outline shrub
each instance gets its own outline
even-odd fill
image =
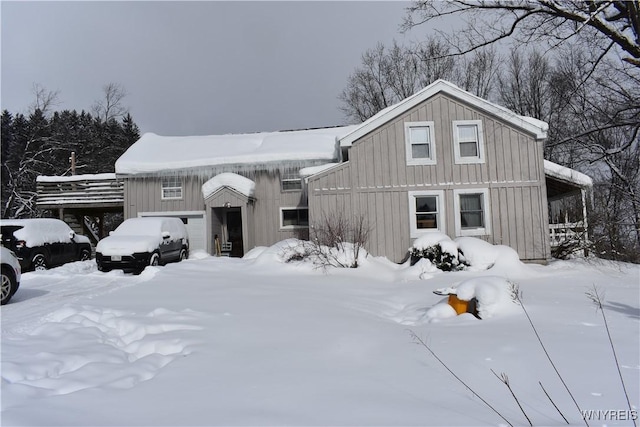
[[[409,250],[411,260],[409,264],[413,265],[423,258],[427,259],[437,268],[443,271],[455,271],[464,270],[468,265],[462,253],[458,248],[455,252],[443,248],[441,243],[436,243],[432,245],[424,248],[412,247]]]

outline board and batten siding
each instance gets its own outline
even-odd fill
[[[204,207],[203,198],[201,188],[203,183],[202,180],[194,176],[181,176],[182,190],[182,196],[180,199],[162,200],[162,179],[159,177],[142,177],[124,176],[124,198],[125,202],[124,211],[124,215],[125,219],[136,217],[139,212],[189,211],[202,211]]]
[[[516,249],[522,260],[546,260],[549,256],[548,217],[543,158],[543,141],[536,140],[533,136],[452,96],[437,94],[354,142],[349,153],[349,161],[309,178],[310,223],[317,223],[323,214],[343,211],[366,215],[371,231],[367,248],[373,255],[383,255],[397,262],[404,258],[411,243],[408,191],[440,190],[444,191],[446,233],[455,238],[454,189],[489,189],[491,234],[479,237],[492,243],[508,245]],[[453,144],[453,120],[482,120],[485,162],[476,164],[455,164]],[[405,122],[433,121],[434,127],[436,165],[407,165],[405,143]]]
[[[281,229],[280,224],[280,208],[307,207],[307,198],[305,193],[299,190],[289,191],[282,191],[279,172],[270,173],[263,171],[258,171],[248,177],[255,181],[255,200],[247,205],[246,201],[241,205],[239,200],[229,200],[233,206],[242,206],[243,210],[243,231],[247,230],[245,252],[256,246],[269,246],[281,240],[299,236],[299,230]],[[181,172],[179,176],[182,184],[182,198],[175,200],[162,200],[161,193],[162,177],[144,177],[124,176],[124,194],[125,200],[124,213],[125,219],[138,216],[138,212],[164,212],[201,211],[205,210],[205,202],[202,192],[202,185],[208,180],[198,174],[190,175]],[[216,216],[207,210],[207,241],[208,251],[212,251],[211,238],[210,233],[215,227]],[[210,209],[224,205],[218,206],[222,199],[218,200],[214,197],[206,206]],[[213,170],[211,177],[217,175]]]

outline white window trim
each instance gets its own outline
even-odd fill
[[[291,174],[296,176],[296,178],[285,178],[286,174],[284,170],[280,173],[281,191],[283,192],[302,191],[303,187],[303,182],[302,178],[299,174],[299,171],[296,172],[290,171]],[[290,189],[285,189],[284,187],[284,183],[286,182],[299,182],[300,184],[300,188]]]
[[[489,189],[485,188],[478,188],[474,189],[466,189],[454,190],[454,206],[455,228],[455,232],[456,236],[472,236],[491,235],[491,229],[490,203],[489,194]],[[483,194],[483,207],[484,227],[472,229],[462,229],[460,213],[460,194]]]
[[[483,129],[482,120],[453,120],[453,136],[454,158],[454,162],[457,164],[468,164],[485,163]],[[462,125],[477,125],[478,145],[478,156],[474,157],[461,157],[460,152],[458,126]]]
[[[307,207],[299,207],[293,206],[295,207],[280,207],[279,210],[279,215],[280,229],[283,230],[304,229],[309,228],[309,226],[301,225],[286,225],[286,227],[283,223],[283,211],[286,210],[307,210],[308,212],[309,208]]]
[[[180,186],[166,187],[164,185],[164,180],[167,179],[173,179],[171,178],[162,178],[161,181],[161,200],[181,200],[183,197],[183,189],[182,182],[180,178],[176,178],[180,182]],[[175,190],[177,189],[181,190],[180,191],[180,196],[178,197],[169,197],[165,196],[165,190]]]
[[[420,121],[418,122],[404,122],[406,159],[407,165],[436,165],[436,149],[434,127],[434,121]],[[429,130],[429,134],[430,142],[429,146],[430,158],[412,158],[412,146],[410,136],[410,128],[414,127],[427,127]]]
[[[445,212],[445,201],[444,190],[432,190],[428,191],[408,191],[409,213],[410,235],[411,238],[416,238],[428,233],[435,232],[446,233],[446,228],[445,221],[446,217]],[[416,219],[416,207],[415,198],[421,196],[438,196],[438,219],[437,217],[438,228],[430,229],[418,229]]]

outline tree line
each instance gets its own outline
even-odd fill
[[[104,97],[94,104],[91,112],[71,110],[53,111],[57,101],[58,93],[49,91],[38,85],[34,86],[35,100],[26,114],[3,111],[1,118],[2,159],[1,172],[2,183],[1,198],[1,218],[28,218],[43,215],[36,208],[36,178],[40,175],[51,175],[62,176],[71,174],[70,155],[75,151],[77,160],[76,171],[80,174],[89,174],[114,172],[115,161],[141,136],[138,127],[122,103],[126,93],[120,85],[109,84],[103,87]]]
[[[405,31],[422,24],[456,16],[463,25],[450,32],[440,32],[410,46],[378,44],[364,53],[360,64],[349,77],[345,88],[339,96],[342,110],[351,121],[360,122],[411,95],[439,78],[448,80],[468,91],[524,115],[549,123],[548,138],[545,145],[545,158],[588,174],[595,180],[589,212],[591,247],[598,255],[616,260],[640,261],[640,12],[636,2],[608,1],[553,2],[545,0],[453,0],[448,2],[434,1],[416,1],[408,8],[403,27]]]

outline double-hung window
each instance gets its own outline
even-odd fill
[[[414,238],[431,231],[436,231],[445,232],[444,215],[444,192],[440,190],[433,191],[409,191],[409,204],[411,237]]]
[[[490,234],[490,225],[489,194],[488,189],[467,189],[463,190],[454,190],[454,200],[456,235],[463,236],[485,235]]]
[[[280,218],[280,229],[286,229],[305,228],[309,226],[308,208],[280,208],[281,213]]]
[[[484,144],[482,120],[466,120],[464,121],[453,121],[454,151],[455,163],[459,164],[478,163],[484,163]]]
[[[431,121],[424,121],[422,122],[409,122],[405,123],[405,134],[406,156],[407,165],[428,165],[436,163],[436,159],[434,133],[434,123]]]
[[[171,200],[182,199],[182,184],[180,178],[176,176],[171,177],[165,177],[162,179],[161,190],[161,200]]]
[[[302,180],[298,170],[285,170],[281,172],[281,185],[282,191],[287,191],[302,190]]]

